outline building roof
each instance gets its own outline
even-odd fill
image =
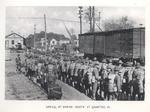
[[[12,35],[16,35],[24,39],[26,39],[24,37],[16,33],[11,33],[11,34],[4,36],[7,38],[11,36]]]
[[[141,30],[141,29],[145,30],[145,27],[138,27],[136,28],[132,28],[126,29],[114,30],[101,32],[90,32],[82,34],[79,34],[79,36],[87,35],[91,35],[96,34],[94,35],[99,34],[107,34],[105,33],[109,34],[108,33],[121,32],[131,31],[136,30]]]
[[[68,40],[69,41],[71,39],[64,37],[61,38],[61,36],[59,40]]]
[[[47,33],[47,40],[50,41],[53,39],[58,40],[56,41],[65,40],[70,40],[70,39],[65,37],[64,35],[60,34],[58,34],[50,32],[51,33]],[[44,31],[39,32],[41,33],[36,33],[36,41],[39,41],[43,38],[45,38],[45,34]],[[33,36],[35,35],[29,35],[28,38],[30,37],[31,38],[35,37]]]

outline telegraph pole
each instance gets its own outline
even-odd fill
[[[95,7],[93,6],[92,14],[93,22],[93,27],[92,32],[96,31],[95,30]]]
[[[36,24],[34,24],[34,46],[32,47],[36,48],[36,42],[35,44],[36,34]]]
[[[84,7],[80,6],[79,7],[79,12],[80,24],[80,34],[82,34],[82,14],[83,10],[81,9]]]
[[[90,27],[90,32],[92,32],[92,15],[91,12],[92,14],[92,9],[90,5],[89,7],[89,15]]]
[[[100,28],[100,24],[101,16],[101,12],[99,12],[99,26]]]
[[[44,13],[44,20],[45,32],[45,54],[47,50],[47,33],[46,20],[46,15]]]

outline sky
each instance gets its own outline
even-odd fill
[[[36,24],[36,32],[39,33],[40,31],[44,31],[44,13],[46,16],[47,32],[52,32],[56,33],[63,34],[67,37],[69,37],[64,25],[65,24],[70,31],[77,35],[79,34],[79,20],[78,7],[74,6],[65,6],[67,7],[60,6],[56,7],[52,6],[48,7],[44,6],[35,6],[37,7],[32,6],[28,7],[24,6],[11,6],[6,8],[6,35],[11,34],[9,33],[14,32],[18,33],[23,36],[26,37],[30,34],[33,34],[34,32],[34,24]],[[117,19],[123,16],[128,16],[128,18],[136,22],[135,27],[139,27],[139,24],[143,24],[144,27],[145,25],[145,9],[142,7],[97,7],[96,5],[96,13],[101,12],[101,19],[100,23],[102,23],[107,20],[111,18],[113,18]],[[89,25],[83,18],[83,33],[88,31],[89,29]],[[88,8],[83,6],[83,9],[84,11]],[[96,30],[98,31],[98,29],[96,26]],[[61,21],[64,20],[66,21]]]

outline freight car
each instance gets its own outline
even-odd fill
[[[80,52],[86,54],[84,55],[93,56],[101,56],[110,57],[114,57],[121,58],[119,57],[126,58],[130,58],[135,59],[139,58],[140,59],[144,59],[145,57],[145,30],[144,26],[139,28],[126,29],[111,31],[103,32],[99,32],[80,34],[79,37],[79,48]]]

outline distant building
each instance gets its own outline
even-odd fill
[[[70,43],[70,39],[66,38],[60,38],[59,43],[59,45],[65,44],[69,44]]]
[[[69,44],[70,42],[71,41],[67,38],[59,37],[61,38],[52,38],[47,40],[48,42],[49,49],[54,49],[55,46],[60,45],[60,46],[64,44]],[[42,48],[45,47],[45,38],[41,38],[41,42],[40,40],[41,46],[38,46]]]
[[[8,35],[5,37],[5,47],[6,49],[15,48],[25,48],[25,38],[22,36],[16,33],[12,33]]]
[[[48,41],[48,45],[49,49],[54,49],[54,48],[58,43],[58,41],[56,39],[52,38],[52,39]],[[37,42],[41,44],[38,45],[38,49],[39,48],[45,49],[45,38],[41,38],[41,41],[39,42]],[[37,43],[36,43],[36,44],[37,44]]]
[[[72,35],[71,38],[71,42],[72,46],[77,47],[79,47],[79,41],[76,35]]]
[[[45,32],[43,31],[39,32],[41,33],[36,33],[35,36],[32,34],[29,35],[26,39],[26,43],[28,48],[31,48],[36,47],[34,48],[44,50],[45,48]],[[48,49],[52,49],[57,46],[60,46],[64,44],[68,44],[70,43],[70,39],[65,37],[64,35],[60,34],[58,34],[50,32],[51,33],[47,33],[47,45]],[[35,38],[35,44],[34,41],[34,36]]]

